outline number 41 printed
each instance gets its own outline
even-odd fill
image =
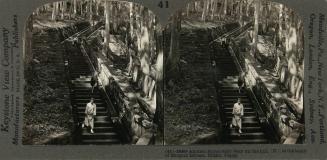
[[[167,1],[160,1],[158,4],[159,7],[162,8],[169,8],[169,2]]]

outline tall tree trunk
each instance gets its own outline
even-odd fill
[[[36,9],[35,12],[32,13],[38,16],[40,12],[41,7],[40,9],[40,7]]]
[[[277,41],[276,44],[276,51],[278,51],[277,49],[281,47],[281,45],[280,45],[282,41],[283,31],[283,26],[282,28],[283,22],[283,4],[279,4],[279,8],[278,23],[278,31],[276,41]],[[281,54],[277,52],[277,54],[276,58],[277,58],[275,67],[275,71],[276,75],[279,75],[281,64],[282,56]]]
[[[251,2],[250,4],[249,0],[247,0],[246,9],[246,16],[249,17],[250,15],[250,8]]]
[[[213,0],[212,1],[212,5],[211,9],[212,7],[211,12],[211,20],[214,20],[215,12],[216,14],[217,5],[217,1]]]
[[[129,8],[130,6],[130,10],[128,11],[130,11],[129,15],[130,25],[130,36],[132,40],[134,36],[134,7],[133,3],[130,3]]]
[[[54,21],[55,21],[56,17],[55,9],[56,7],[56,2],[53,2],[52,13],[52,14],[51,18],[52,16],[51,20]]]
[[[164,31],[159,32],[156,37],[157,45],[157,51],[156,70],[155,80],[156,80],[155,94],[154,97],[156,104],[156,108],[154,116],[154,123],[158,125],[158,132],[163,134],[164,132],[164,116],[163,97],[164,96],[163,89],[164,88],[163,85],[164,85],[163,80],[163,75],[164,67],[163,69],[164,56],[163,52],[164,46],[164,42],[163,44],[164,38]]]
[[[239,8],[239,23],[242,27],[244,25],[243,22],[243,1],[240,1]]]
[[[220,21],[222,17],[224,13],[223,14],[224,10],[224,6],[223,1],[225,0],[220,0],[220,4],[219,2],[220,6],[219,5],[218,17]]]
[[[255,7],[254,20],[254,24],[253,39],[253,47],[252,49],[254,50],[252,50],[255,56],[256,54],[258,40],[258,36],[259,22],[260,6],[260,0],[255,0]]]
[[[73,0],[73,5],[74,17],[76,16],[77,12],[77,0]]]
[[[78,3],[80,4],[80,15],[83,16],[83,2]]]
[[[195,4],[195,6],[196,12],[200,12],[201,10],[201,1],[197,1]]]
[[[105,32],[104,45],[103,49],[104,47],[104,53],[107,57],[108,59],[109,57],[109,51],[110,35],[110,3],[109,1],[105,1]]]
[[[291,34],[290,36],[291,28],[291,23],[292,23],[291,21],[290,12],[289,8],[285,8],[285,14],[286,12],[285,16],[286,20],[285,21],[285,52],[287,57],[289,57],[291,52],[291,48],[289,40],[290,40]]]
[[[168,65],[167,66],[170,73],[167,74],[173,73],[171,74],[176,74],[178,75],[179,68],[178,65],[180,58],[179,51],[178,53],[179,43],[179,32],[178,34],[179,23],[178,19],[180,18],[180,12],[173,17],[170,29],[171,33],[170,41],[170,45],[169,54],[167,60]]]
[[[189,17],[190,7],[190,3],[187,4],[186,12],[186,16]]]
[[[97,16],[99,16],[99,6],[101,5],[98,5],[102,2],[96,1],[95,0],[96,6],[96,11],[95,11]]]
[[[129,75],[132,73],[133,63],[132,51],[131,47],[134,37],[134,22],[133,18],[134,20],[133,14],[134,16],[133,8],[134,10],[133,3],[130,2],[129,5],[129,10],[130,8],[129,13],[130,11],[129,18],[130,27],[129,29],[130,37],[127,44],[128,44],[129,56],[129,64],[128,71]]]
[[[116,0],[113,4],[112,2],[111,8],[111,12],[112,16],[111,14],[112,20],[112,26],[113,28],[112,29],[115,33],[117,30],[117,25],[116,27],[117,23],[116,21],[117,21],[116,15],[117,16],[116,12],[117,8],[116,10],[117,4]]]
[[[209,16],[210,8],[210,4],[211,6],[210,0],[207,0],[206,6],[205,19],[204,18],[205,22],[207,19],[208,14]]]
[[[206,15],[207,10],[206,12],[207,9],[207,6],[208,0],[204,0],[203,3],[202,18],[201,16],[202,21],[205,21]]]
[[[224,0],[224,11],[223,9],[224,13],[223,11],[225,17],[227,15],[228,3],[229,1],[228,0]]]
[[[283,18],[284,10],[284,6],[283,4],[279,4],[279,8],[278,23],[278,31],[277,46],[275,46],[281,49],[282,48],[283,32]],[[277,58],[277,62],[275,67],[275,71],[277,75],[282,76],[282,73],[279,72],[283,71],[281,69],[282,58],[285,57],[281,54],[278,54],[276,58]],[[284,80],[282,79],[281,79],[282,81]]]
[[[156,108],[154,116],[153,122],[158,125],[158,131],[159,135],[164,135],[164,109],[163,102],[164,100],[163,83],[162,81],[158,81],[156,87],[155,86],[156,91],[155,98],[156,104]],[[164,142],[164,136],[162,136],[162,142]]]
[[[63,1],[62,3],[61,14],[61,18],[64,19],[65,18],[65,14],[67,9],[67,7],[66,9],[67,5],[66,1]]]
[[[59,2],[55,2],[53,3],[52,14],[52,19],[53,21],[57,20],[57,16],[59,9]]]
[[[283,13],[284,9],[283,4],[279,4],[279,17],[278,21],[279,19],[278,27],[279,25],[278,32],[278,45],[281,44],[283,35],[282,32],[283,34],[283,26],[282,28],[283,22]]]
[[[260,14],[261,13],[263,18],[262,19],[262,32],[265,33],[266,33],[268,25],[267,27],[268,20],[268,16],[267,18],[268,14],[268,6],[267,1],[263,0],[265,1],[262,1],[262,3],[261,7],[262,5],[261,10]]]
[[[89,20],[92,26],[94,25],[93,16],[93,0],[89,0]]]

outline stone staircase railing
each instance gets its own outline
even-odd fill
[[[285,130],[293,130],[294,126],[291,126],[287,121],[283,120],[282,116],[280,112],[283,108],[276,106],[276,102],[272,101],[273,96],[267,88],[264,83],[259,76],[254,67],[249,61],[245,59],[245,56],[241,54],[241,53],[237,48],[234,41],[230,39],[229,47],[239,65],[238,64],[239,68],[243,69],[247,74],[247,82],[246,82],[250,89],[251,94],[256,100],[258,104],[257,104],[261,113],[261,117],[266,121],[267,125],[274,133],[274,139],[279,142],[281,142],[283,138]],[[287,104],[282,104],[278,106],[287,106]],[[281,123],[282,125],[284,129],[281,128]]]
[[[254,103],[260,122],[264,125],[266,129],[272,131],[273,139],[278,142],[280,141],[280,133],[277,126],[276,125],[269,115],[267,108],[270,108],[271,104],[272,103],[262,103],[262,98],[260,97],[264,97],[266,98],[271,97],[271,93],[269,92],[264,92],[266,91],[264,87],[261,87],[264,85],[261,79],[259,78],[257,73],[253,67],[253,66],[249,65],[245,59],[244,55],[240,54],[240,52],[236,46],[235,48],[235,43],[233,39],[229,39],[229,50],[237,65],[237,67],[241,73],[245,73],[246,80],[245,83],[247,87],[247,92],[251,95],[251,99]],[[267,102],[269,101],[264,101]]]
[[[249,22],[243,26],[234,28],[234,29],[219,36],[214,40],[210,43],[216,42],[226,44],[229,40],[229,39],[238,37],[242,33],[252,26],[253,25],[253,21],[251,21]]]
[[[113,102],[111,96],[107,93],[111,93],[109,91],[108,85],[106,85],[102,78],[98,78],[99,86],[101,93],[104,95],[106,103],[108,104],[107,107],[109,115],[107,116],[111,117],[112,122],[116,125],[117,129],[118,127],[120,132],[121,131],[120,135],[126,143],[130,143],[131,141],[131,136],[130,132],[126,126],[126,122],[125,115],[126,115],[125,110],[126,106],[119,104],[118,105],[114,103]],[[83,54],[87,59],[88,63],[91,68],[93,72],[97,71],[97,70],[94,64],[94,58],[90,52],[86,52],[86,51],[84,48],[84,46],[82,46],[83,48],[81,49]],[[107,77],[108,79],[110,78],[108,77]],[[110,82],[109,85],[110,87]]]
[[[250,98],[253,103],[256,110],[257,115],[261,124],[263,125],[266,130],[270,131],[271,135],[273,135],[272,140],[271,138],[272,143],[276,142],[277,141],[278,142],[280,138],[279,132],[274,122],[273,124],[271,120],[268,120],[271,118],[267,116],[267,111],[264,106],[272,106],[268,103],[262,104],[258,98],[257,91],[257,87],[262,85],[262,81],[256,77],[258,77],[258,76],[256,72],[252,72],[255,70],[246,68],[247,65],[244,60],[245,57],[241,56],[243,55],[240,55],[238,50],[235,51],[234,47],[232,42],[230,42],[228,46],[229,50],[240,73],[246,73],[245,77],[247,77],[245,83],[246,87],[246,91],[250,96]]]
[[[140,138],[142,142],[136,143],[142,145],[152,143],[151,141],[154,135],[144,135],[150,133],[147,131],[153,127],[147,120],[142,118],[142,116],[138,116],[133,114],[132,115],[133,109],[128,109],[128,99],[124,92],[114,78],[106,63],[104,58],[98,57],[100,55],[92,53],[88,48],[86,43],[86,47],[84,53],[88,57],[90,65],[94,71],[98,71],[101,67],[103,71],[98,77],[103,92],[106,96],[109,103],[111,103],[113,107],[109,108],[111,115],[113,123],[117,123],[120,128],[124,132],[126,141],[128,141],[128,143],[132,143],[133,139],[136,134]],[[147,117],[153,117],[153,115],[150,115],[142,109],[145,108],[141,106],[140,102],[136,101],[142,110],[142,113],[145,113]],[[144,136],[148,137],[145,141],[143,137]],[[99,58],[102,59],[103,62],[99,62]],[[101,28],[101,25],[95,28]],[[91,34],[94,32],[90,32]]]

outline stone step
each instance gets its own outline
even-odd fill
[[[223,90],[236,89],[238,90],[238,86],[237,83],[229,83],[228,85],[224,84],[221,86],[222,91]]]
[[[238,89],[234,89],[236,90],[223,90],[221,91],[222,95],[229,96],[235,96],[235,97],[239,96],[243,96],[248,95],[244,92],[239,93]]]
[[[76,103],[84,103],[85,104],[89,102],[91,100],[88,98],[73,98],[72,101]],[[97,104],[100,103],[104,103],[104,100],[99,98],[94,98],[94,102]]]
[[[79,94],[80,93],[76,93],[74,94],[70,97],[78,99],[80,98],[84,98],[82,99],[87,98],[85,99],[97,98],[95,99],[101,98],[101,95],[97,94],[86,93],[86,94],[81,93]]]
[[[90,72],[91,70],[91,68],[87,65],[83,65],[73,64],[69,63],[68,67],[70,71],[81,71]]]
[[[256,132],[248,133],[250,132],[245,132],[245,129],[244,131],[242,127],[242,133],[240,134],[238,133],[238,129],[231,130],[231,133],[227,136],[230,138],[234,140],[247,139],[266,139],[265,134],[266,133],[260,132]]]
[[[68,60],[69,64],[73,64],[69,66],[80,66],[78,65],[83,66],[88,66],[87,60],[83,59],[85,58],[81,58],[75,59],[77,58],[73,59],[69,58]]]
[[[242,120],[242,127],[260,127],[261,126],[259,122],[256,120],[249,119],[251,120],[244,119],[246,120]],[[227,121],[228,124],[232,123],[231,122],[231,119]]]
[[[120,140],[118,139],[83,139],[82,142],[82,144],[91,145],[89,144],[96,145],[105,145],[116,144],[120,144]]]
[[[109,127],[113,126],[113,123],[110,121],[94,121],[94,127]]]
[[[224,98],[221,99],[224,104],[226,103],[227,105],[227,103],[230,104],[230,103],[235,104],[237,101],[237,99],[238,98],[240,97],[236,96],[237,97],[235,100],[235,98],[232,97]],[[242,105],[246,104],[250,104],[252,102],[247,98],[241,98],[241,104],[244,104]]]
[[[111,126],[109,127],[95,127],[93,128],[94,132],[102,132],[100,133],[107,132],[113,132],[117,129],[116,128]]]
[[[256,116],[256,113],[253,111],[244,111],[243,114],[244,112],[244,116]],[[225,115],[232,115],[232,114],[231,110],[230,112],[225,112]]]
[[[229,107],[224,107],[224,111],[227,112],[232,112],[233,108],[231,105],[231,107],[227,106]],[[252,108],[244,108],[243,111],[246,112],[251,112],[255,110]]]
[[[79,77],[81,78],[77,78],[73,80],[71,80],[72,82],[81,83],[86,82],[90,82],[91,81],[91,77]]]
[[[232,69],[236,69],[236,66],[232,60],[228,60],[220,61],[222,60],[217,60],[216,63],[217,66],[225,67],[229,67],[229,70],[233,71],[232,70]]]
[[[90,87],[75,87],[71,89],[73,91],[71,92],[85,93],[91,93],[91,89],[93,88]],[[94,91],[95,92],[99,91],[99,90],[95,88]]]
[[[257,118],[254,114],[253,116],[244,116],[243,115],[242,120],[257,120]],[[227,115],[226,119],[230,119],[231,120],[233,116],[230,114],[231,115]]]
[[[236,102],[236,99],[233,99],[233,101],[228,101],[230,102],[226,101],[228,102],[225,101],[223,104],[224,107],[233,107]],[[253,108],[252,105],[254,105],[250,102],[245,102],[243,101],[242,103],[244,107],[248,107]]]
[[[97,132],[93,130],[95,132],[93,133],[88,132],[90,131],[83,130],[82,135],[83,140],[86,140],[91,139],[89,140],[93,139],[91,140],[98,139],[118,139],[118,135],[119,136],[117,133],[113,132],[107,132],[103,133],[101,132]]]
[[[98,113],[95,117],[94,115],[94,120],[100,122],[106,122],[109,121],[107,122],[111,121],[110,117],[108,116],[99,116]],[[84,119],[85,118],[84,113],[84,112],[81,114],[79,114],[79,118],[83,118]]]
[[[92,87],[90,83],[91,82],[88,82],[84,83],[73,83],[73,87],[76,88],[82,88],[83,87],[88,88]]]
[[[85,65],[81,66],[75,66],[77,65],[73,66],[75,65],[71,65],[70,64],[69,69],[73,71],[75,70],[82,71],[90,72],[91,71],[90,67]]]
[[[224,61],[218,60],[217,62],[216,60],[216,65],[220,67],[230,67],[229,70],[233,71],[231,70],[235,68],[236,70],[236,67],[233,61],[229,60]]]
[[[87,73],[83,71],[83,72],[74,71],[69,73],[72,78],[72,76],[75,77],[87,76],[91,76],[92,73],[90,72]]]
[[[71,81],[72,80],[73,80],[77,78],[87,77],[91,77],[91,74],[87,75],[73,74],[75,75],[69,75]]]
[[[81,107],[83,106],[87,106],[86,105],[88,102],[87,103],[83,102],[76,102],[72,105],[74,106]],[[103,107],[107,104],[104,102],[95,102],[96,106],[99,107]]]
[[[254,122],[258,123],[258,127],[259,125],[260,127],[258,119],[256,118],[258,117],[247,116],[243,116],[242,119],[242,123],[250,122]],[[227,120],[229,122],[233,121],[232,120],[232,115],[227,115],[226,121]]]
[[[88,103],[90,102],[91,98],[90,98],[86,96],[84,97],[80,97],[70,96],[72,97],[71,101],[72,101],[73,104],[74,102],[73,106],[78,106],[76,107],[84,106]],[[95,96],[91,95],[89,95],[93,97],[92,98],[94,98],[94,103],[95,103],[97,107],[106,106],[106,104],[105,100],[103,100],[101,96],[97,95]]]
[[[222,99],[229,99],[242,98],[243,99],[244,98],[248,98],[247,95],[243,94],[244,95],[222,95]]]
[[[228,71],[224,72],[218,72],[217,70],[217,78],[220,78],[222,76],[227,76],[225,75],[229,76],[227,75],[233,75],[237,74],[236,70],[235,72],[226,72]]]
[[[97,109],[96,114],[96,116],[108,116],[109,113],[105,110],[106,111],[98,111]],[[83,121],[84,119],[85,114],[85,110],[80,110],[78,111],[79,119]]]
[[[87,85],[83,86],[73,86],[73,90],[87,90],[91,91],[91,85]]]
[[[78,105],[74,104],[74,108],[79,112],[83,112],[84,113],[86,106],[86,104],[82,105]],[[107,107],[104,105],[97,105],[96,108],[97,112],[106,112],[107,111]]]
[[[230,143],[237,144],[267,144],[270,142],[266,139],[231,139]]]
[[[242,127],[242,132],[245,133],[251,133],[262,132],[262,128],[258,126],[254,126],[256,127]],[[228,132],[235,132],[235,128],[226,127],[231,131]]]

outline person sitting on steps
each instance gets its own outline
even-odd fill
[[[232,112],[233,115],[231,125],[230,123],[230,128],[234,128],[232,127],[235,126],[239,128],[238,132],[241,133],[242,133],[241,128],[242,130],[242,121],[241,117],[242,118],[244,114],[243,109],[244,109],[243,107],[243,103],[242,105],[241,100],[242,99],[238,98],[237,102],[234,104]]]
[[[90,102],[88,103],[87,104],[85,110],[85,117],[83,125],[82,123],[82,127],[83,129],[86,125],[86,127],[90,127],[91,128],[90,131],[92,133],[94,133],[93,129],[94,127],[94,118],[96,114],[96,104],[94,102],[94,98],[91,98]]]

